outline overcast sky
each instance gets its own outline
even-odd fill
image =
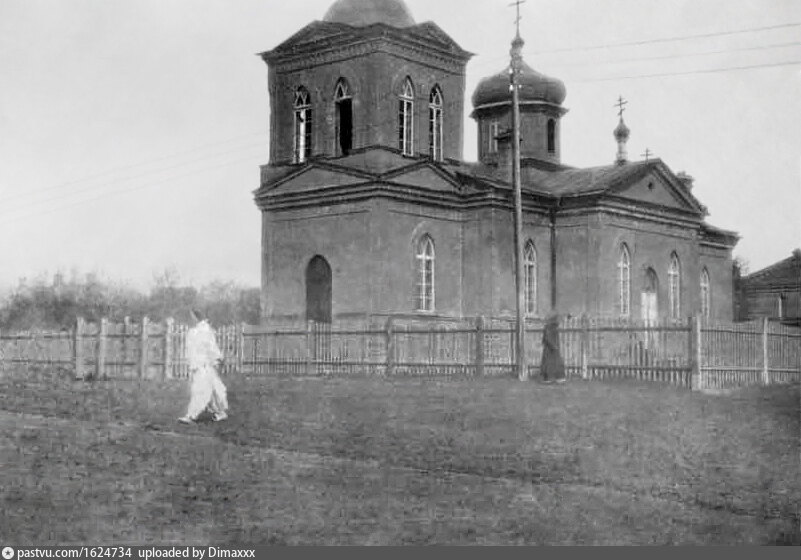
[[[19,278],[61,271],[95,272],[108,279],[148,288],[155,274],[174,267],[184,282],[200,284],[216,279],[259,285],[260,218],[251,196],[259,181],[258,166],[267,162],[268,98],[266,65],[255,54],[272,48],[313,19],[321,19],[332,0],[0,0],[0,287],[14,286]],[[626,122],[631,129],[630,159],[639,159],[647,147],[676,172],[685,171],[696,178],[695,194],[710,208],[709,223],[743,235],[735,253],[748,261],[752,271],[786,257],[801,244],[801,0],[530,0],[522,6],[526,61],[537,70],[564,80],[567,88],[562,133],[562,162],[575,166],[605,165],[614,161],[616,147],[611,133],[618,121],[613,105],[619,94],[629,100]],[[480,78],[505,68],[515,19],[508,0],[406,0],[417,22],[433,20],[465,49],[476,54],[467,69],[467,100]],[[475,160],[475,128],[469,120],[464,141],[466,159]]]

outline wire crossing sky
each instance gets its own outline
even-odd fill
[[[333,0],[308,0],[301,5],[269,0],[64,0],[0,0],[0,251],[0,292],[23,278],[69,271],[93,272],[143,288],[168,267],[179,271],[182,281],[200,284],[219,278],[257,287],[260,273],[260,217],[251,197],[268,156],[269,106],[266,66],[256,54],[272,48],[315,19],[321,19]],[[562,162],[579,167],[611,164],[615,157],[616,99],[626,98],[630,154],[660,158],[675,172],[685,171],[696,178],[694,192],[709,209],[712,225],[737,231],[743,236],[735,252],[755,270],[787,257],[801,242],[801,2],[790,0],[665,0],[657,3],[638,0],[528,0],[519,6],[525,61],[536,70],[565,81],[569,113],[562,120]],[[464,158],[475,161],[477,142],[469,98],[481,78],[508,68],[510,43],[516,32],[516,7],[507,0],[405,0],[417,22],[433,21],[475,56],[466,69]]]

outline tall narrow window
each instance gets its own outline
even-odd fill
[[[668,295],[669,299],[670,319],[679,319],[681,316],[681,296],[680,292],[681,284],[681,275],[679,259],[675,253],[672,253],[668,273],[669,293]]]
[[[777,318],[780,320],[784,319],[785,310],[786,306],[786,294],[781,294],[777,300]]]
[[[340,155],[348,155],[352,149],[353,143],[353,126],[352,99],[350,89],[346,80],[340,79],[337,83],[335,93],[336,117],[336,131],[337,145]]]
[[[414,89],[411,81],[408,77],[404,83],[399,102],[399,115],[398,119],[399,127],[399,148],[403,154],[409,156],[413,155],[413,125],[414,103]]]
[[[431,90],[429,109],[429,153],[434,160],[441,161],[443,157],[443,99],[439,86]]]
[[[631,267],[630,254],[627,246],[624,243],[621,247],[618,264],[619,311],[621,316],[626,317],[630,316],[631,286]]]
[[[498,153],[498,136],[500,133],[500,122],[496,120],[489,123],[488,140],[488,153]]]
[[[527,315],[535,315],[537,312],[537,258],[535,248],[533,242],[529,241],[526,246],[524,254],[525,307]]]
[[[552,154],[556,152],[556,121],[553,119],[549,119],[547,123],[547,148],[548,152]]]
[[[417,245],[416,251],[417,269],[417,288],[416,307],[418,311],[434,311],[435,286],[434,281],[434,264],[435,260],[434,245],[432,240],[427,234],[420,239]]]
[[[308,159],[312,153],[312,112],[310,98],[308,91],[301,86],[296,92],[294,106],[294,161],[297,163],[302,163]]]
[[[702,271],[700,280],[701,296],[701,316],[705,319],[709,319],[711,315],[711,290],[709,274],[705,267]]]

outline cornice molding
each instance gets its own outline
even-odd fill
[[[427,44],[421,41],[415,41],[387,35],[374,36],[351,38],[340,41],[321,41],[322,45],[315,43],[308,47],[290,52],[277,54],[273,56],[261,55],[266,63],[277,73],[289,73],[377,53],[390,54],[443,71],[464,76],[466,64],[470,57],[438,48],[435,44]]]

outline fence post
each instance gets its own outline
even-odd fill
[[[131,320],[129,316],[125,316],[123,321],[122,346],[122,361],[123,363],[122,368],[124,372],[128,366],[128,362],[129,348],[130,346],[128,338],[132,331],[131,326]]]
[[[308,320],[306,323],[306,375],[311,375],[311,367],[313,348],[313,321]]]
[[[173,318],[168,317],[165,322],[164,345],[164,360],[163,379],[166,380],[171,378],[173,355],[173,338],[174,322]]]
[[[769,330],[769,321],[767,317],[763,318],[762,333],[762,355],[763,359],[762,372],[762,381],[763,385],[770,385],[769,368],[768,338]]]
[[[101,318],[97,338],[97,355],[96,364],[95,379],[106,379],[105,365],[107,340],[106,337],[107,325],[107,321],[105,318]]]
[[[386,324],[385,332],[386,344],[386,364],[385,375],[389,377],[394,374],[395,356],[395,347],[393,317],[388,317]]]
[[[476,339],[475,344],[476,366],[476,377],[484,377],[485,373],[485,361],[484,320],[483,316],[478,316],[476,319]]]
[[[581,373],[582,379],[589,379],[589,374],[588,359],[590,338],[589,325],[589,318],[586,314],[582,314],[581,319],[580,359]]]
[[[241,322],[237,333],[236,350],[236,367],[237,373],[242,374],[243,370],[244,345],[245,323]]]
[[[142,320],[140,338],[139,372],[138,373],[140,379],[144,379],[147,375],[148,363],[148,328],[149,320],[145,315]]]
[[[74,354],[74,365],[75,377],[78,381],[84,379],[83,368],[83,351],[82,347],[83,341],[83,333],[84,321],[81,317],[77,317],[75,326],[73,346]]]
[[[703,376],[702,359],[702,350],[701,346],[702,342],[701,322],[699,316],[691,316],[689,319],[689,353],[690,357],[691,377],[690,382],[691,390],[697,390],[706,388],[706,381]]]

